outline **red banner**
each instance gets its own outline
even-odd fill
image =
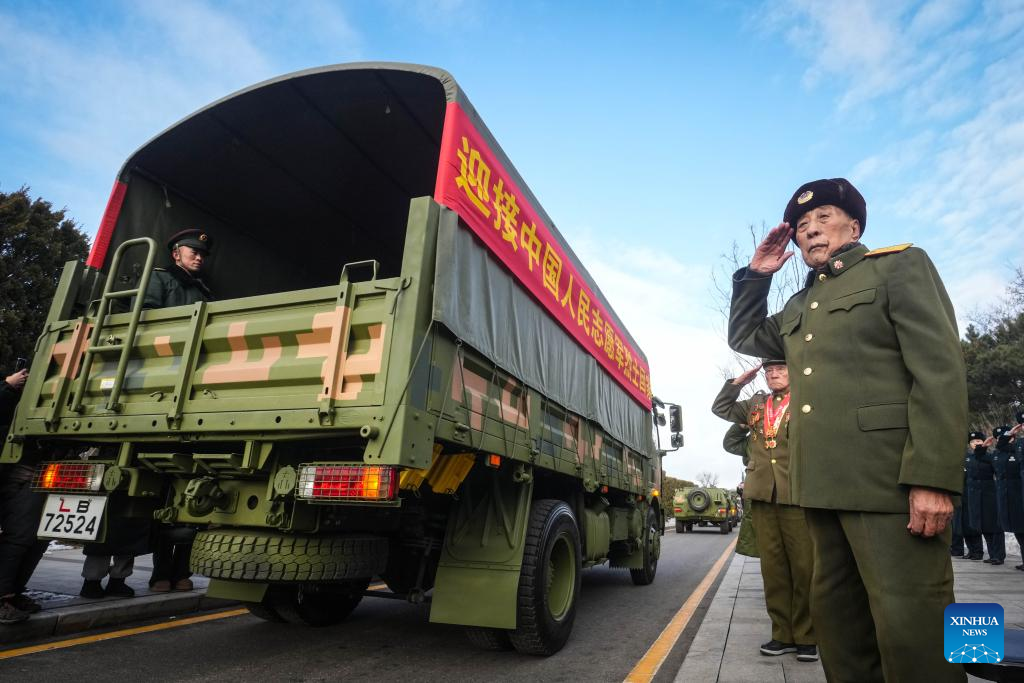
[[[447,104],[435,194],[436,201],[456,211],[462,219],[564,328],[643,406],[650,407],[651,392],[648,366],[593,295],[593,289],[582,277],[536,212],[457,103]]]

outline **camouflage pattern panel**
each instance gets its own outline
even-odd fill
[[[212,414],[247,413],[246,428],[265,430],[345,426],[342,408],[378,406],[383,402],[387,362],[393,326],[393,301],[399,286],[398,279],[355,283],[144,312],[131,353],[117,415],[125,433],[182,428],[200,432],[212,429]],[[102,353],[96,357],[85,390],[82,413],[67,411],[67,388],[63,401],[58,401],[61,385],[74,387],[94,320],[86,319],[49,325],[38,346],[33,369],[42,379],[23,398],[21,433],[27,435],[69,431],[100,436],[110,433],[107,426],[90,425],[90,418],[112,416],[102,405],[114,379],[119,353]],[[105,343],[116,344],[128,333],[129,313],[109,315],[101,333]],[[280,420],[276,419],[283,411],[302,411],[302,422]],[[326,407],[333,417],[326,426],[316,417]],[[241,426],[229,420],[222,427]]]
[[[660,463],[627,448],[611,437],[595,423],[573,413],[499,369],[483,355],[456,341],[445,328],[435,328],[431,364],[429,411],[437,421],[437,437],[473,451],[493,453],[580,479],[584,489],[593,493],[604,486],[646,496],[659,477]]]

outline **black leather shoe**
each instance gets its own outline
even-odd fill
[[[989,560],[990,564],[994,566],[1000,565],[1004,564],[1004,560],[999,559],[995,559],[993,560]]]
[[[105,588],[105,593],[107,596],[126,597],[133,597],[135,593],[134,589],[127,585],[124,578],[115,578],[111,577],[108,581],[107,585]]]
[[[1024,564],[1020,564],[1022,565],[1016,565],[1014,568],[1017,570],[1024,571]]]
[[[767,656],[777,656],[788,653],[797,652],[798,650],[797,646],[792,643],[784,643],[774,639],[761,645],[760,650],[761,654]]]
[[[982,554],[978,554],[972,553],[967,556],[967,559],[974,561],[980,560],[984,559]]]
[[[993,561],[991,557],[984,560],[985,563],[992,563]]]

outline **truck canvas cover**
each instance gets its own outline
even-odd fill
[[[360,63],[312,69],[276,78],[243,90],[203,108],[152,139],[127,160],[116,181],[87,265],[107,271],[113,246],[142,235],[164,240],[185,227],[203,227],[215,241],[206,277],[219,300],[337,284],[341,264],[371,259],[379,261],[383,278],[399,275],[410,199],[429,195],[449,209],[441,219],[432,317],[507,372],[598,425],[636,451],[650,452],[650,388],[648,360],[451,76],[443,70],[423,66],[387,63]]]

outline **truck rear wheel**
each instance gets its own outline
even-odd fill
[[[659,529],[657,514],[653,507],[648,510],[647,517],[647,523],[644,536],[642,549],[643,555],[643,566],[639,568],[630,568],[631,579],[635,585],[649,585],[654,580],[660,555],[660,544],[661,534]]]
[[[551,656],[562,648],[571,634],[576,612],[576,604],[581,582],[581,545],[577,521],[570,507],[561,500],[542,499],[533,502],[526,534],[524,554],[517,595],[517,628],[509,633],[510,642],[520,653]]]
[[[676,533],[685,533],[685,525],[681,520],[677,519],[675,522],[675,529]]]
[[[278,614],[283,620],[293,624],[302,624],[315,627],[329,626],[340,622],[347,618],[359,603],[369,584],[369,578],[332,585],[271,586],[265,601],[272,612]]]
[[[731,524],[727,521],[720,522],[719,525],[720,529],[720,533],[724,535],[731,532]]]
[[[338,535],[326,536],[288,535],[275,532],[218,529],[213,531],[202,531],[197,534],[191,556],[191,567],[195,572],[211,578],[271,582],[307,582],[336,581],[374,576],[383,572],[387,564],[388,542],[386,538],[368,535]]]
[[[506,651],[514,649],[507,630],[487,627],[467,627],[465,631],[468,640],[475,646],[481,649],[495,651]]]

